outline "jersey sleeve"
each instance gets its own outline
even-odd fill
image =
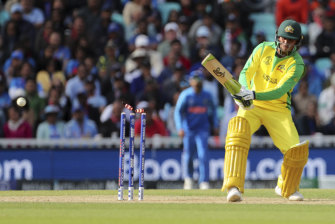
[[[185,89],[180,95],[177,101],[174,113],[174,119],[176,127],[176,130],[179,131],[182,129],[182,124],[184,111],[185,109],[186,98]]]
[[[295,64],[293,64],[288,70],[285,76],[285,78],[281,79],[281,80],[275,88],[271,89],[261,92],[256,92],[255,95],[255,99],[260,100],[271,100],[278,99],[291,90],[298,82],[304,73],[304,65],[300,64],[299,65]]]

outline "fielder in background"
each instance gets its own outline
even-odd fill
[[[302,58],[297,51],[302,41],[301,27],[296,21],[290,20],[285,20],[280,25],[276,33],[276,42],[263,42],[256,47],[247,61],[240,75],[239,80],[243,87],[234,97],[240,99],[249,100],[253,100],[254,104],[254,108],[243,108],[243,104],[239,109],[236,117],[232,118],[228,125],[228,132],[226,136],[224,174],[224,179],[222,191],[228,190],[227,199],[229,202],[241,201],[244,190],[245,175],[247,159],[252,134],[262,125],[264,125],[272,139],[276,147],[278,147],[284,156],[280,175],[275,189],[275,193],[290,200],[297,201],[303,200],[303,195],[299,193],[299,185],[303,169],[308,159],[308,141],[300,143],[298,134],[291,115],[291,93],[294,87],[304,74],[305,67]]]
[[[193,162],[194,154],[197,152],[199,163],[199,178],[198,180],[200,189],[209,189],[209,176],[208,147],[208,139],[211,133],[212,128],[214,128],[213,134],[217,136],[219,124],[217,116],[216,109],[212,95],[202,88],[204,77],[202,71],[198,70],[190,73],[189,78],[190,87],[182,91],[177,101],[174,116],[177,131],[179,136],[183,138],[183,152],[182,157],[184,176],[185,174],[184,185],[184,189],[193,189]]]

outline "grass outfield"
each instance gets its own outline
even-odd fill
[[[273,189],[246,189],[243,202],[235,203],[227,203],[225,198],[226,194],[217,189],[208,191],[194,190],[189,191],[181,190],[145,190],[144,201],[121,201],[117,201],[117,191],[113,190],[45,191],[0,191],[0,224],[24,224],[28,223],[37,224],[58,224],[111,223],[115,224],[124,223],[144,223],[167,224],[184,223],[204,223],[208,224],[215,223],[269,223],[273,224],[278,223],[335,223],[335,190],[313,189],[301,189],[301,193],[306,197],[304,202],[291,202],[275,195]]]

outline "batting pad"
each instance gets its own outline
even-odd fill
[[[282,196],[287,198],[294,193],[299,190],[299,186],[301,178],[302,173],[305,165],[307,163],[308,159],[309,152],[308,147],[309,142],[306,141],[297,145],[296,145],[287,151],[284,156],[283,163],[281,167],[281,175],[278,179],[278,185],[281,189]]]
[[[229,122],[225,148],[224,178],[223,186],[221,191],[227,190],[233,187],[237,187],[242,194],[244,191],[244,187],[246,168],[248,153],[251,141],[251,136],[249,123],[246,119],[242,117],[237,116],[232,118]]]

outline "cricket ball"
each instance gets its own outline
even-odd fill
[[[24,97],[20,97],[16,100],[16,104],[20,107],[24,107],[27,103],[26,99]]]

